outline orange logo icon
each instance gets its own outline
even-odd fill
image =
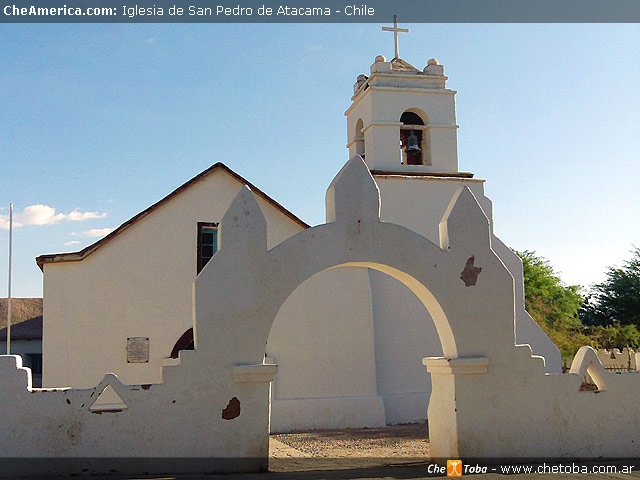
[[[462,461],[460,460],[447,460],[447,477],[461,477],[462,475]]]

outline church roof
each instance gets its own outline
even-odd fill
[[[43,309],[43,298],[12,298],[12,317],[11,340],[29,340],[42,338],[43,319],[42,315]],[[5,341],[7,337],[7,330],[8,298],[0,298],[0,341]]]
[[[89,246],[77,252],[56,254],[47,254],[36,257],[36,262],[42,271],[45,263],[80,261],[123,232],[139,220],[143,218],[202,178],[215,171],[222,171],[226,173],[243,185],[247,185],[255,195],[259,196],[303,228],[309,228],[310,226],[275,200],[238,174],[222,163],[218,162],[188,181],[168,195],[124,223],[111,233]]]

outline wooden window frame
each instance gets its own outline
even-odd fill
[[[203,265],[202,258],[202,238],[204,227],[215,227],[216,229],[219,227],[219,223],[215,222],[198,222],[197,227],[197,273],[198,275],[206,263]]]
[[[25,355],[27,356],[29,362],[29,366],[31,369],[33,375],[42,375],[42,360],[43,356],[42,353],[29,353]]]

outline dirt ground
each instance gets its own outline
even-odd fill
[[[425,423],[374,428],[337,430],[319,430],[307,432],[270,435],[270,446],[269,479],[274,480],[292,480],[296,479],[317,480],[334,479],[338,480],[353,479],[426,479],[434,476],[448,478],[443,474],[429,471],[430,457],[430,447],[428,439],[428,427]],[[640,480],[640,470],[624,474],[620,473],[596,474],[550,473],[542,474],[534,473],[503,476],[494,468],[486,473],[477,475],[463,475],[468,480],[498,480],[509,478],[516,480],[556,479],[569,480]],[[260,477],[247,476],[242,478],[248,480]]]
[[[278,434],[270,436],[270,456],[276,458],[353,458],[357,457],[386,458],[402,458],[429,459],[428,426],[424,423],[417,424],[390,426],[379,428],[349,429],[341,430],[318,430],[302,433]]]
[[[426,424],[412,424],[375,428],[332,430],[319,430],[297,433],[271,435],[269,468],[272,478],[324,478],[418,478],[423,476],[429,462],[428,428]]]

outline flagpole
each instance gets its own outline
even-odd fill
[[[12,261],[12,237],[13,215],[13,203],[10,203],[10,210],[9,233],[9,249],[8,272],[8,293],[7,316],[7,355],[10,355],[11,322],[11,295]]]

